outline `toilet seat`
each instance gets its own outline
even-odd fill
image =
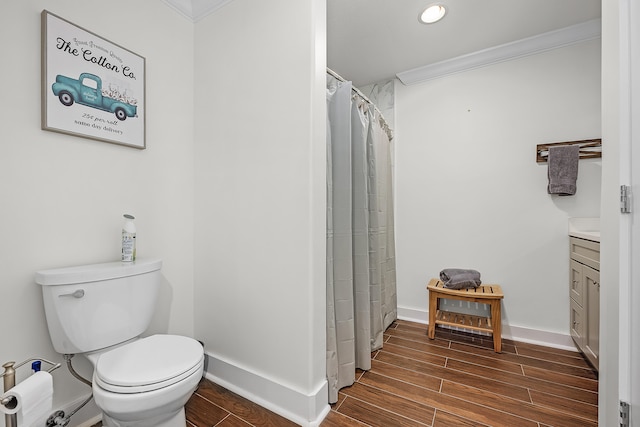
[[[147,392],[170,386],[188,377],[201,370],[204,358],[203,346],[197,341],[184,336],[168,335],[154,335],[124,345],[101,355],[98,360],[95,369],[94,381],[103,389],[111,392],[125,394]]]

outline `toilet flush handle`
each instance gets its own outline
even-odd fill
[[[64,294],[59,295],[59,297],[66,297],[70,296],[76,298],[81,298],[84,296],[85,292],[83,289],[78,289],[72,293]]]

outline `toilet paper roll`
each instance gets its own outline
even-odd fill
[[[15,398],[17,403],[8,408],[4,405],[0,405],[0,412],[7,414],[17,414],[17,421],[19,426],[24,427],[31,427],[43,423],[52,411],[53,383],[51,373],[40,371],[35,373],[0,396],[0,400],[10,397]]]

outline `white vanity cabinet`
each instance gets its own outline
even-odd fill
[[[599,276],[600,260],[599,242],[570,236],[570,330],[572,339],[597,371],[599,358],[599,326],[600,280]]]

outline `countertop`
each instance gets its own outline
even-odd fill
[[[569,236],[580,238],[600,243],[600,218],[569,218]]]
[[[598,231],[570,231],[569,234],[571,237],[575,237],[584,239],[600,243],[600,232]]]

